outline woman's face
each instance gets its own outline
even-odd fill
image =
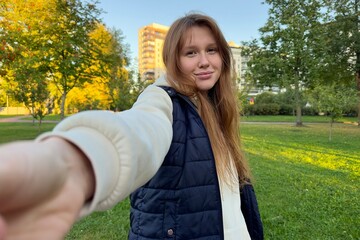
[[[186,75],[193,77],[195,81],[197,88],[202,91],[207,91],[211,89],[216,83],[219,79],[221,72],[222,66],[222,62],[221,57],[219,53],[217,44],[215,39],[208,27],[204,27],[195,26],[186,31],[185,38],[185,43],[183,47],[180,52],[180,67],[182,72]]]

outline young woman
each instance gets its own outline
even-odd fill
[[[103,111],[88,111],[71,116],[57,125],[53,131],[40,136],[35,141],[17,142],[0,146],[0,236],[17,239],[55,239],[63,237],[77,218],[98,210],[106,210],[127,197],[131,197],[131,207],[129,239],[263,239],[262,227],[254,192],[250,182],[250,171],[240,148],[240,139],[238,134],[239,118],[230,50],[216,22],[210,17],[200,14],[190,14],[175,21],[170,28],[164,43],[163,58],[166,68],[166,74],[143,92],[130,110],[119,113]]]

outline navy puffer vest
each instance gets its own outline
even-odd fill
[[[131,202],[130,225],[129,239],[147,240],[162,239],[169,239],[186,240],[190,239],[203,240],[215,240],[224,239],[220,192],[213,154],[208,136],[202,121],[199,116],[195,107],[188,98],[176,93],[173,88],[163,87],[172,99],[173,105],[173,137],[171,145],[162,165],[154,177],[146,184],[131,194],[130,198]]]

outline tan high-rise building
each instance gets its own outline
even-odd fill
[[[139,72],[142,80],[148,80],[152,81],[158,78],[164,71],[164,65],[162,59],[162,52],[164,40],[169,27],[159,24],[153,23],[143,27],[138,31],[138,62]]]
[[[247,65],[248,60],[249,62],[249,57],[247,56],[242,55],[242,50],[241,46],[232,41],[231,41],[229,42],[228,43],[230,48],[233,56],[233,64],[235,68],[236,76],[238,85],[240,89],[244,89],[247,84],[245,80],[245,74],[248,68]]]

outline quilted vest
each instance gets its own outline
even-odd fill
[[[217,240],[224,239],[221,200],[214,158],[209,139],[205,127],[192,102],[186,97],[176,93],[174,89],[167,87],[161,87],[166,90],[173,102],[173,137],[171,145],[162,165],[153,178],[143,186],[132,193],[130,197],[131,206],[129,240],[143,240],[166,239],[187,240],[191,239],[202,240]],[[251,210],[250,217],[254,217]],[[254,220],[258,220],[256,215]]]

